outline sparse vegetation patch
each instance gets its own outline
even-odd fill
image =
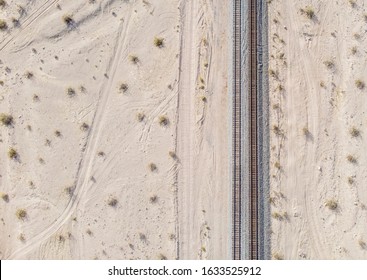
[[[159,48],[165,47],[164,46],[164,39],[160,37],[155,37],[154,40],[154,45]]]
[[[25,220],[27,216],[27,213],[25,209],[19,209],[16,211],[16,215],[19,220]]]
[[[331,199],[327,201],[326,200],[325,206],[331,210],[336,210],[338,208],[338,204],[336,200],[332,199]]]
[[[10,115],[2,113],[1,115],[0,113],[0,122],[3,124],[1,125],[7,126],[11,126],[13,123],[13,117]]]

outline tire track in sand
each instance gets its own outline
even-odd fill
[[[106,105],[108,102],[111,91],[112,83],[123,52],[122,51],[125,44],[126,37],[133,8],[134,2],[132,2],[126,23],[121,22],[117,36],[117,42],[106,71],[110,78],[101,87],[95,115],[94,115],[87,141],[84,155],[80,161],[75,183],[75,191],[67,206],[59,217],[48,227],[40,233],[28,240],[28,244],[12,253],[7,259],[17,259],[29,252],[55,233],[65,224],[76,209],[78,205],[82,200],[86,192],[86,186],[91,183],[89,180],[94,158],[96,153],[98,141],[100,137]],[[79,254],[83,247],[79,247],[79,252],[74,252]]]

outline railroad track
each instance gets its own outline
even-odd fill
[[[241,6],[242,0],[234,0],[234,9],[233,38],[234,42],[233,59],[233,88],[234,92],[233,99],[233,186],[232,198],[233,208],[232,252],[234,261],[242,258],[244,248],[248,249],[248,255],[250,259],[259,259],[259,246],[258,242],[259,230],[258,207],[259,203],[258,186],[258,162],[257,135],[258,131],[257,116],[257,80],[258,76],[257,59],[257,0],[248,0],[248,41],[249,45],[248,62],[248,77],[249,85],[247,89],[242,89],[242,50],[241,46],[242,38],[242,24],[243,18]],[[244,209],[242,202],[242,195],[248,195],[248,204],[246,209],[249,211],[248,233],[248,246],[242,245],[243,237],[243,220],[242,209]],[[242,135],[243,130],[242,125],[243,118],[242,111],[242,98],[246,94],[244,90],[248,91],[248,135]],[[249,167],[248,171],[243,170],[243,150],[248,151]],[[243,182],[244,174],[248,174],[248,193],[243,193]],[[249,148],[245,149],[242,145],[242,137],[248,137]]]

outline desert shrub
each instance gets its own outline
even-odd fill
[[[349,4],[353,7],[351,8],[355,8],[357,5],[355,0],[349,0]]]
[[[10,115],[2,113],[1,115],[0,113],[0,122],[3,124],[1,125],[10,126],[13,124],[13,117]]]
[[[152,172],[156,171],[157,169],[157,168],[156,164],[152,163],[151,162],[148,166],[149,170]]]
[[[336,200],[332,199],[331,199],[327,201],[326,200],[325,206],[331,210],[336,210],[338,208],[338,204]]]
[[[137,114],[137,119],[140,123],[141,122],[145,119],[145,114],[140,112],[138,113]]]
[[[351,48],[351,52],[353,55],[357,53],[357,47],[355,46]]]
[[[5,193],[1,193],[1,195],[0,195],[3,200],[3,201],[8,202],[9,202],[9,195]]]
[[[76,91],[72,88],[71,87],[67,88],[66,92],[69,97],[74,97],[76,95]]]
[[[167,126],[169,123],[169,121],[167,117],[165,116],[160,116],[159,119],[159,124],[162,126]]]
[[[5,0],[0,0],[0,6],[2,9],[5,5],[6,7],[6,3],[7,4]]]
[[[127,93],[128,88],[129,88],[127,84],[126,83],[122,83],[119,88],[120,90],[121,91],[125,93],[126,91]]]
[[[83,123],[80,127],[81,130],[83,131],[87,131],[89,129],[89,125],[87,123]]]
[[[129,59],[133,64],[135,64],[139,63],[139,58],[135,55],[131,55],[130,54]]]
[[[283,260],[284,258],[281,254],[277,253],[274,253],[272,257],[274,260]]]
[[[278,127],[280,126],[274,125],[273,126],[273,131],[276,135],[280,136],[278,135],[282,135],[282,132],[280,128]]]
[[[27,213],[25,209],[19,209],[16,211],[16,215],[19,220],[23,220],[27,217]]]
[[[354,181],[353,177],[348,177],[347,181],[348,179],[348,184],[351,185],[355,182]]]
[[[330,60],[326,60],[328,61],[324,61],[324,65],[329,69],[333,69],[335,66],[334,62]]]
[[[106,154],[102,151],[99,151],[98,154],[99,157],[104,157],[105,155]]]
[[[91,230],[89,229],[88,230],[87,228],[86,233],[90,236],[93,234]]]
[[[34,75],[32,72],[28,71],[25,73],[25,77],[28,79],[32,79]]]
[[[361,80],[359,79],[355,81],[355,84],[357,88],[361,90],[364,89],[365,85],[365,83]]]
[[[149,199],[150,202],[152,203],[156,203],[158,200],[158,196],[156,195],[152,195]]]
[[[169,239],[171,240],[175,240],[176,238],[175,234],[171,233],[170,235],[169,233]]]
[[[275,162],[274,167],[278,169],[281,169],[281,166],[279,162],[277,162],[279,161]]]
[[[10,159],[17,159],[19,155],[18,155],[17,151],[13,148],[10,148],[8,152],[8,155]]]
[[[278,212],[273,212],[271,215],[274,219],[281,220],[283,219],[283,216]]]
[[[207,102],[207,98],[205,96],[201,96],[200,98],[202,102],[206,103]]]
[[[356,137],[360,136],[360,132],[357,128],[353,127],[350,129],[350,133],[352,137]]]
[[[155,37],[154,40],[154,45],[159,48],[165,47],[164,46],[164,39],[160,37]]]
[[[19,234],[18,238],[20,241],[24,243],[26,240],[25,236],[22,232],[21,234]]]
[[[70,186],[65,188],[65,192],[68,196],[72,197],[74,193],[75,189],[75,186]]]
[[[167,260],[167,258],[164,254],[160,253],[158,256],[158,259],[161,260]]]
[[[33,97],[33,101],[35,102],[39,102],[40,100],[38,95],[34,94]]]
[[[359,239],[358,243],[362,250],[363,248],[363,250],[367,249],[367,245],[365,241],[363,239]]]
[[[351,163],[357,163],[357,159],[353,156],[352,155],[348,155],[347,158],[347,160]]]
[[[62,19],[67,26],[72,26],[74,22],[74,21],[71,15],[64,15],[62,18]]]
[[[1,19],[0,20],[0,30],[3,31],[7,29],[8,27],[7,23],[5,23],[7,22]]]
[[[146,235],[142,233],[139,233],[139,239],[142,241],[146,241]]]
[[[58,130],[57,130],[54,132],[56,137],[61,137],[62,135],[60,131]]]
[[[176,153],[173,151],[169,151],[169,156],[174,159],[178,158],[177,157]]]
[[[305,7],[305,8],[300,10],[302,14],[306,15],[308,17],[306,18],[313,19],[315,18],[315,12],[313,8],[309,6]]]
[[[118,200],[115,198],[110,198],[107,203],[108,205],[112,207],[116,207],[118,203]]]
[[[308,128],[307,127],[303,127],[302,131],[304,136],[309,136],[310,134],[310,132]]]

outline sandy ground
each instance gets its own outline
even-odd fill
[[[8,28],[0,30],[0,113],[13,116],[13,124],[0,126],[0,217],[0,259],[169,259],[228,258],[229,231],[228,128],[229,123],[227,81],[229,51],[228,46],[228,19],[230,7],[223,7],[220,0],[182,1],[146,0],[46,1],[7,1],[7,5],[0,7],[0,18],[7,22]],[[163,38],[163,48],[154,46],[154,37]],[[67,25],[62,19],[69,14],[72,20]],[[16,156],[11,158],[8,151],[15,148]]]
[[[269,9],[270,94],[271,156],[270,161],[272,217],[272,250],[274,259],[367,259],[367,215],[366,168],[367,126],[366,110],[367,100],[365,83],[367,82],[366,73],[366,23],[367,1],[356,0],[354,6],[348,1],[330,1],[272,0]],[[314,16],[309,18],[306,13],[308,5],[314,12]]]

